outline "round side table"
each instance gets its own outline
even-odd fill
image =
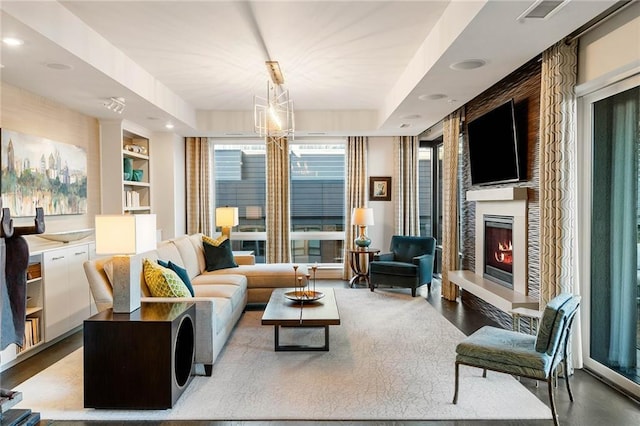
[[[349,249],[350,257],[350,263],[351,269],[354,275],[349,282],[350,287],[352,287],[358,282],[364,280],[368,288],[370,284],[368,272],[368,266],[374,255],[380,252],[380,250],[375,248],[370,248],[361,248]]]

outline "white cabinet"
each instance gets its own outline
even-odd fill
[[[89,260],[89,245],[85,244],[43,252],[44,304],[45,340],[48,342],[82,324],[83,320],[90,316],[90,303],[91,297],[87,279],[83,269],[83,262]]]

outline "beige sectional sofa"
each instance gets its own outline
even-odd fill
[[[201,234],[194,234],[160,242],[155,250],[141,254],[139,258],[160,259],[172,262],[186,269],[194,289],[195,298],[162,298],[152,297],[142,275],[140,281],[142,301],[165,302],[174,302],[183,301],[196,303],[196,331],[195,364],[204,364],[205,374],[209,376],[216,358],[248,303],[266,303],[275,287],[294,287],[295,278],[293,264],[255,264],[255,258],[251,255],[235,256],[238,267],[209,271],[205,271],[205,260]],[[102,258],[85,262],[84,267],[98,311],[111,308],[113,300],[112,287],[103,267],[111,258]],[[298,275],[307,273],[306,265],[299,265]]]

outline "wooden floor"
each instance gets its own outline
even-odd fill
[[[570,380],[575,400],[570,402],[563,384],[557,388],[556,398],[558,414],[562,425],[590,426],[595,425],[635,426],[640,425],[640,404],[605,384],[583,370],[577,370]],[[0,383],[3,388],[10,389],[60,359],[82,346],[82,333],[78,332],[53,346],[9,369],[0,375]],[[316,426],[321,424],[334,425],[338,424],[369,425],[492,425],[549,425],[552,421],[525,421],[521,420],[501,421],[478,421],[413,421],[391,422],[374,421],[366,422],[342,422],[310,421],[306,422],[264,421],[223,421],[209,422],[201,421],[161,422],[163,426],[176,424],[197,426],[204,425],[303,425],[307,424]],[[485,325],[493,325],[488,319],[462,304],[445,301],[439,295],[439,284],[435,281],[430,295],[424,286],[420,293],[437,310],[454,325],[467,335]],[[523,379],[522,384],[548,406],[547,386],[543,384],[536,388],[535,381]],[[77,425],[88,424],[108,424],[104,422],[58,422],[43,420],[40,424],[52,424],[56,425],[69,424]],[[347,282],[326,280],[318,283],[318,286],[335,287],[348,287]],[[370,291],[362,286],[353,291]],[[141,422],[127,422],[128,425],[137,424],[150,424]],[[248,309],[260,309],[264,307],[253,305]],[[453,365],[445,368],[451,368],[453,381]],[[386,291],[382,288],[375,291]]]

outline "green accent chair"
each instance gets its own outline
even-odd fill
[[[416,296],[416,288],[426,283],[430,292],[434,264],[436,240],[432,237],[405,236],[395,235],[391,238],[389,253],[376,254],[369,265],[370,288],[373,292],[375,285],[387,285],[397,287],[406,287],[411,288],[412,296]]]
[[[567,347],[572,324],[580,304],[580,296],[563,293],[551,300],[546,306],[541,319],[537,336],[517,332],[489,326],[483,327],[463,340],[456,348],[455,377],[455,389],[453,403],[457,404],[459,384],[459,365],[465,365],[484,369],[482,377],[486,377],[486,371],[490,370],[547,382],[551,409],[554,425],[559,425],[554,399],[554,374],[558,366],[562,361],[565,381],[570,400],[574,402],[570,386],[566,361],[567,355]]]

